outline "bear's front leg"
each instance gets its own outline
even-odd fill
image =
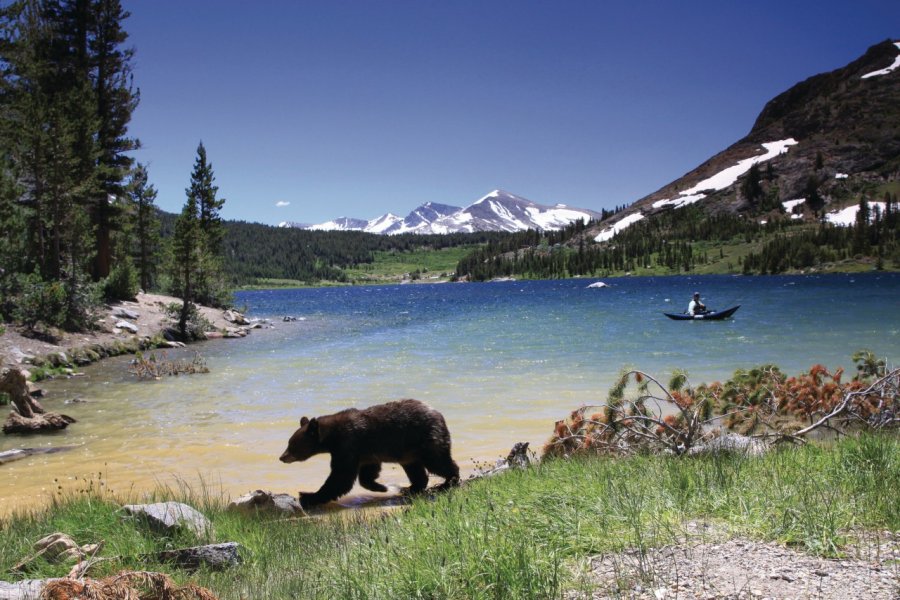
[[[336,500],[351,490],[358,474],[359,468],[358,461],[336,461],[332,459],[331,464],[331,473],[318,491],[314,493],[300,493],[300,504],[303,509]]]

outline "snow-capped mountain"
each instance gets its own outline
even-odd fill
[[[562,204],[552,206],[542,205],[501,190],[494,190],[465,208],[429,202],[418,207],[403,219],[390,213],[369,221],[344,217],[320,224],[305,227],[306,229],[327,231],[342,230],[355,230],[373,233],[394,235],[403,233],[432,234],[466,233],[478,231],[520,231],[529,229],[548,230],[560,229],[578,220],[586,222],[600,217],[599,213],[585,209],[572,208]]]
[[[563,204],[552,206],[542,205],[502,190],[494,190],[466,208],[456,213],[438,220],[431,225],[429,233],[441,233],[487,231],[520,231],[528,229],[547,230],[560,229],[578,220],[586,222],[601,217],[599,213],[585,209],[571,208]]]
[[[353,231],[364,230],[370,222],[362,219],[346,217],[339,217],[335,219],[324,223],[307,226],[305,229],[317,231]]]
[[[436,203],[428,202],[415,209],[404,218],[383,232],[391,235],[405,233],[424,233],[419,229],[426,229],[433,223],[441,219],[459,212],[462,208],[454,206]]]

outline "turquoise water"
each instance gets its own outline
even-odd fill
[[[464,471],[476,461],[493,461],[518,441],[529,441],[537,449],[551,433],[554,422],[582,404],[600,404],[623,366],[636,367],[666,380],[676,368],[686,369],[694,383],[727,378],[736,369],[774,362],[793,375],[815,364],[851,367],[850,354],[866,347],[896,366],[900,360],[900,276],[893,274],[780,277],[683,277],[610,279],[608,288],[588,289],[589,280],[443,284],[240,292],[235,303],[248,306],[250,316],[271,318],[275,329],[255,331],[243,340],[218,340],[198,345],[213,373],[147,383],[131,381],[126,359],[111,359],[86,370],[89,377],[51,382],[47,407],[79,418],[79,424],[41,444],[78,444],[78,450],[12,463],[0,468],[0,500],[16,502],[31,494],[52,491],[54,479],[101,470],[116,488],[148,489],[154,482],[195,481],[202,475],[233,494],[258,488],[292,491],[317,488],[328,469],[327,457],[319,457],[301,465],[283,465],[276,460],[301,416],[313,416],[410,396],[425,401],[444,412],[453,437],[454,454]],[[743,305],[732,320],[717,322],[682,322],[666,319],[661,312],[682,312],[696,289],[710,308]],[[387,471],[386,481],[404,485],[403,473]],[[88,403],[63,405],[61,401],[78,395]],[[23,444],[8,438],[0,441],[0,449]],[[301,319],[283,323],[285,314]]]

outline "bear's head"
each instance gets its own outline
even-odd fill
[[[322,447],[321,431],[319,425],[318,418],[309,419],[303,416],[300,423],[301,427],[295,431],[289,440],[287,448],[280,457],[279,460],[285,463],[304,461],[314,455],[324,451]]]

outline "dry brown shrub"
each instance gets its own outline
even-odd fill
[[[123,571],[121,573],[98,580],[87,578],[82,580],[74,579],[61,579],[50,582],[42,589],[41,600],[218,600],[214,594],[205,588],[192,584],[178,586],[168,575],[156,572],[134,571]]]

